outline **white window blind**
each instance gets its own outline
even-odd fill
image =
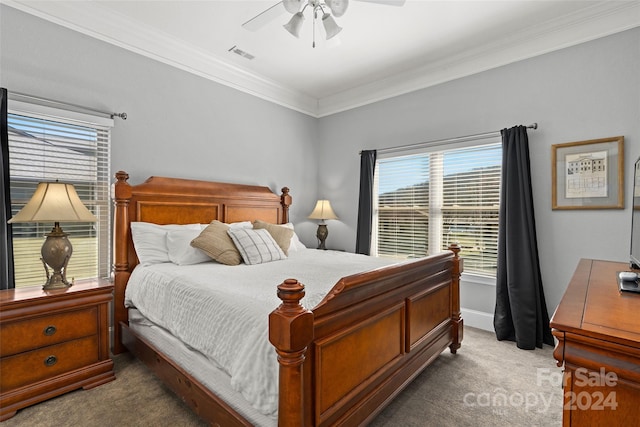
[[[420,257],[443,251],[454,241],[462,247],[461,254],[465,259],[465,272],[486,275],[495,275],[497,263],[497,243],[501,163],[501,145],[497,136],[490,141],[475,142],[482,145],[473,145],[473,141],[466,141],[464,146],[439,146],[426,149],[422,152],[377,159],[374,187],[374,235],[372,247],[375,255],[402,258]]]
[[[430,164],[428,156],[420,155],[414,155],[389,159],[377,162],[377,170],[374,176],[377,181],[377,210],[377,236],[377,255],[405,258],[422,257],[428,253],[429,217],[429,183]]]
[[[9,135],[10,188],[13,216],[28,202],[39,182],[56,180],[73,184],[81,200],[98,219],[97,223],[65,223],[61,225],[73,246],[73,252],[67,270],[67,280],[109,276],[111,262],[110,243],[110,183],[110,132],[112,120],[73,112],[10,101],[8,119]],[[13,223],[12,228],[16,287],[45,284],[46,276],[40,253],[45,235],[51,231],[54,223]]]

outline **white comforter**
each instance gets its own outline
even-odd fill
[[[345,253],[307,249],[291,253],[287,260],[255,265],[226,266],[213,262],[187,266],[179,266],[169,263],[136,268],[131,275],[125,295],[125,306],[136,308],[150,320],[168,330],[186,344],[207,356],[210,360],[229,374],[232,387],[239,392],[258,410],[268,416],[277,413],[278,389],[278,365],[275,351],[268,339],[268,316],[281,302],[277,296],[277,285],[292,277],[305,285],[306,294],[302,301],[303,305],[310,309],[316,306],[339,279],[346,276],[391,264],[392,260]]]

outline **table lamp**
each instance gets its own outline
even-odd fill
[[[47,237],[41,249],[42,261],[46,272],[47,280],[43,287],[44,290],[60,289],[67,288],[72,285],[66,280],[66,269],[73,250],[67,234],[60,228],[60,222],[96,222],[97,218],[87,209],[78,196],[73,184],[61,183],[57,182],[43,182],[39,183],[34,194],[26,205],[14,216],[7,222],[11,223],[26,222],[54,222],[54,227]],[[51,267],[52,273],[48,272]]]
[[[318,239],[319,243],[318,249],[326,250],[325,241],[328,235],[328,230],[326,225],[323,221],[330,219],[338,219],[331,206],[329,200],[318,200],[314,209],[308,217],[310,219],[319,219],[321,220],[318,226],[317,233],[316,235]]]

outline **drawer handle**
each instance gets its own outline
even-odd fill
[[[50,367],[56,364],[57,362],[57,357],[54,355],[49,355],[44,361],[45,366]]]
[[[44,331],[43,331],[46,336],[50,336],[54,335],[57,331],[57,328],[54,326],[52,325],[45,327]]]

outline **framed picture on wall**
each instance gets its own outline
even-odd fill
[[[613,137],[552,145],[552,209],[624,209],[624,136]]]

